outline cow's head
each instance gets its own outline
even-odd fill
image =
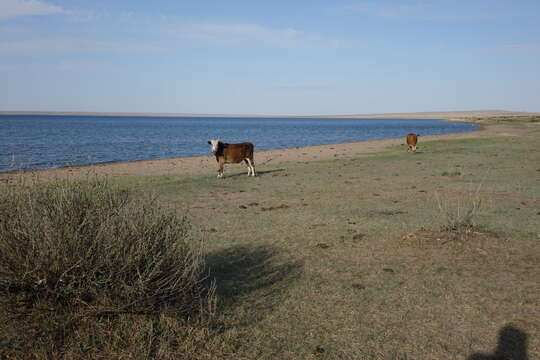
[[[218,150],[218,148],[220,141],[221,140],[213,139],[211,140],[209,140],[208,143],[209,144],[211,145],[211,150],[215,155]]]

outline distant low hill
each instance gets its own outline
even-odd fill
[[[455,120],[476,118],[495,117],[504,117],[527,116],[536,116],[540,115],[540,112],[522,112],[502,110],[475,110],[473,111],[456,111],[434,112],[423,112],[401,113],[364,114],[344,115],[336,115],[331,117],[348,118],[420,118],[443,119],[451,119]]]
[[[172,117],[268,117],[292,117],[311,118],[315,117],[320,118],[421,118],[444,119],[453,119],[453,120],[490,117],[506,117],[540,115],[540,112],[524,112],[501,110],[475,110],[473,111],[455,111],[433,112],[390,113],[370,114],[327,115],[314,115],[306,116],[284,115],[226,114],[200,114],[178,113],[144,113],[122,112],[64,112],[60,111],[56,112],[44,111],[0,111],[0,115],[75,115],[98,116],[128,116],[132,117],[139,116]]]

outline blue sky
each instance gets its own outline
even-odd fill
[[[229,1],[69,0],[0,0],[0,110],[143,112],[235,114],[288,114],[293,115],[501,109],[540,112],[540,1],[481,0],[459,1],[432,0],[408,1],[315,0]]]

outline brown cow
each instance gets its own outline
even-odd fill
[[[209,140],[208,142],[211,146],[211,150],[214,154],[219,165],[217,178],[223,177],[224,164],[229,163],[241,163],[243,160],[248,168],[248,176],[256,176],[254,165],[254,147],[252,143],[246,142],[235,144],[230,144],[224,143],[218,140]]]
[[[413,133],[409,133],[407,136],[406,140],[408,148],[407,150],[408,152],[413,151],[411,152],[416,152],[417,148],[418,135]]]

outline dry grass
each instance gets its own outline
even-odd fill
[[[179,318],[194,318],[213,314],[215,305],[214,285],[207,277],[201,240],[194,237],[188,221],[171,211],[160,207],[150,197],[134,198],[130,191],[118,189],[99,179],[85,182],[71,182],[63,181],[24,187],[9,187],[0,193],[0,294],[4,310],[12,315],[8,321],[19,321],[35,328],[34,346],[42,342],[51,354],[73,351],[73,336],[77,337],[77,331],[82,325],[96,328],[98,338],[102,334],[93,322],[104,317],[117,317],[124,314],[138,314],[157,318],[164,312],[174,314]],[[36,349],[20,343],[18,339],[22,335],[27,341],[33,338],[19,334],[3,339],[7,356]]]
[[[435,195],[437,202],[438,209],[443,220],[443,224],[440,230],[456,235],[455,237],[460,240],[464,240],[469,234],[477,230],[480,230],[480,225],[478,222],[478,214],[481,210],[482,206],[482,200],[479,195],[481,188],[480,184],[474,191],[470,192],[463,197],[451,200],[443,198],[437,192]]]

